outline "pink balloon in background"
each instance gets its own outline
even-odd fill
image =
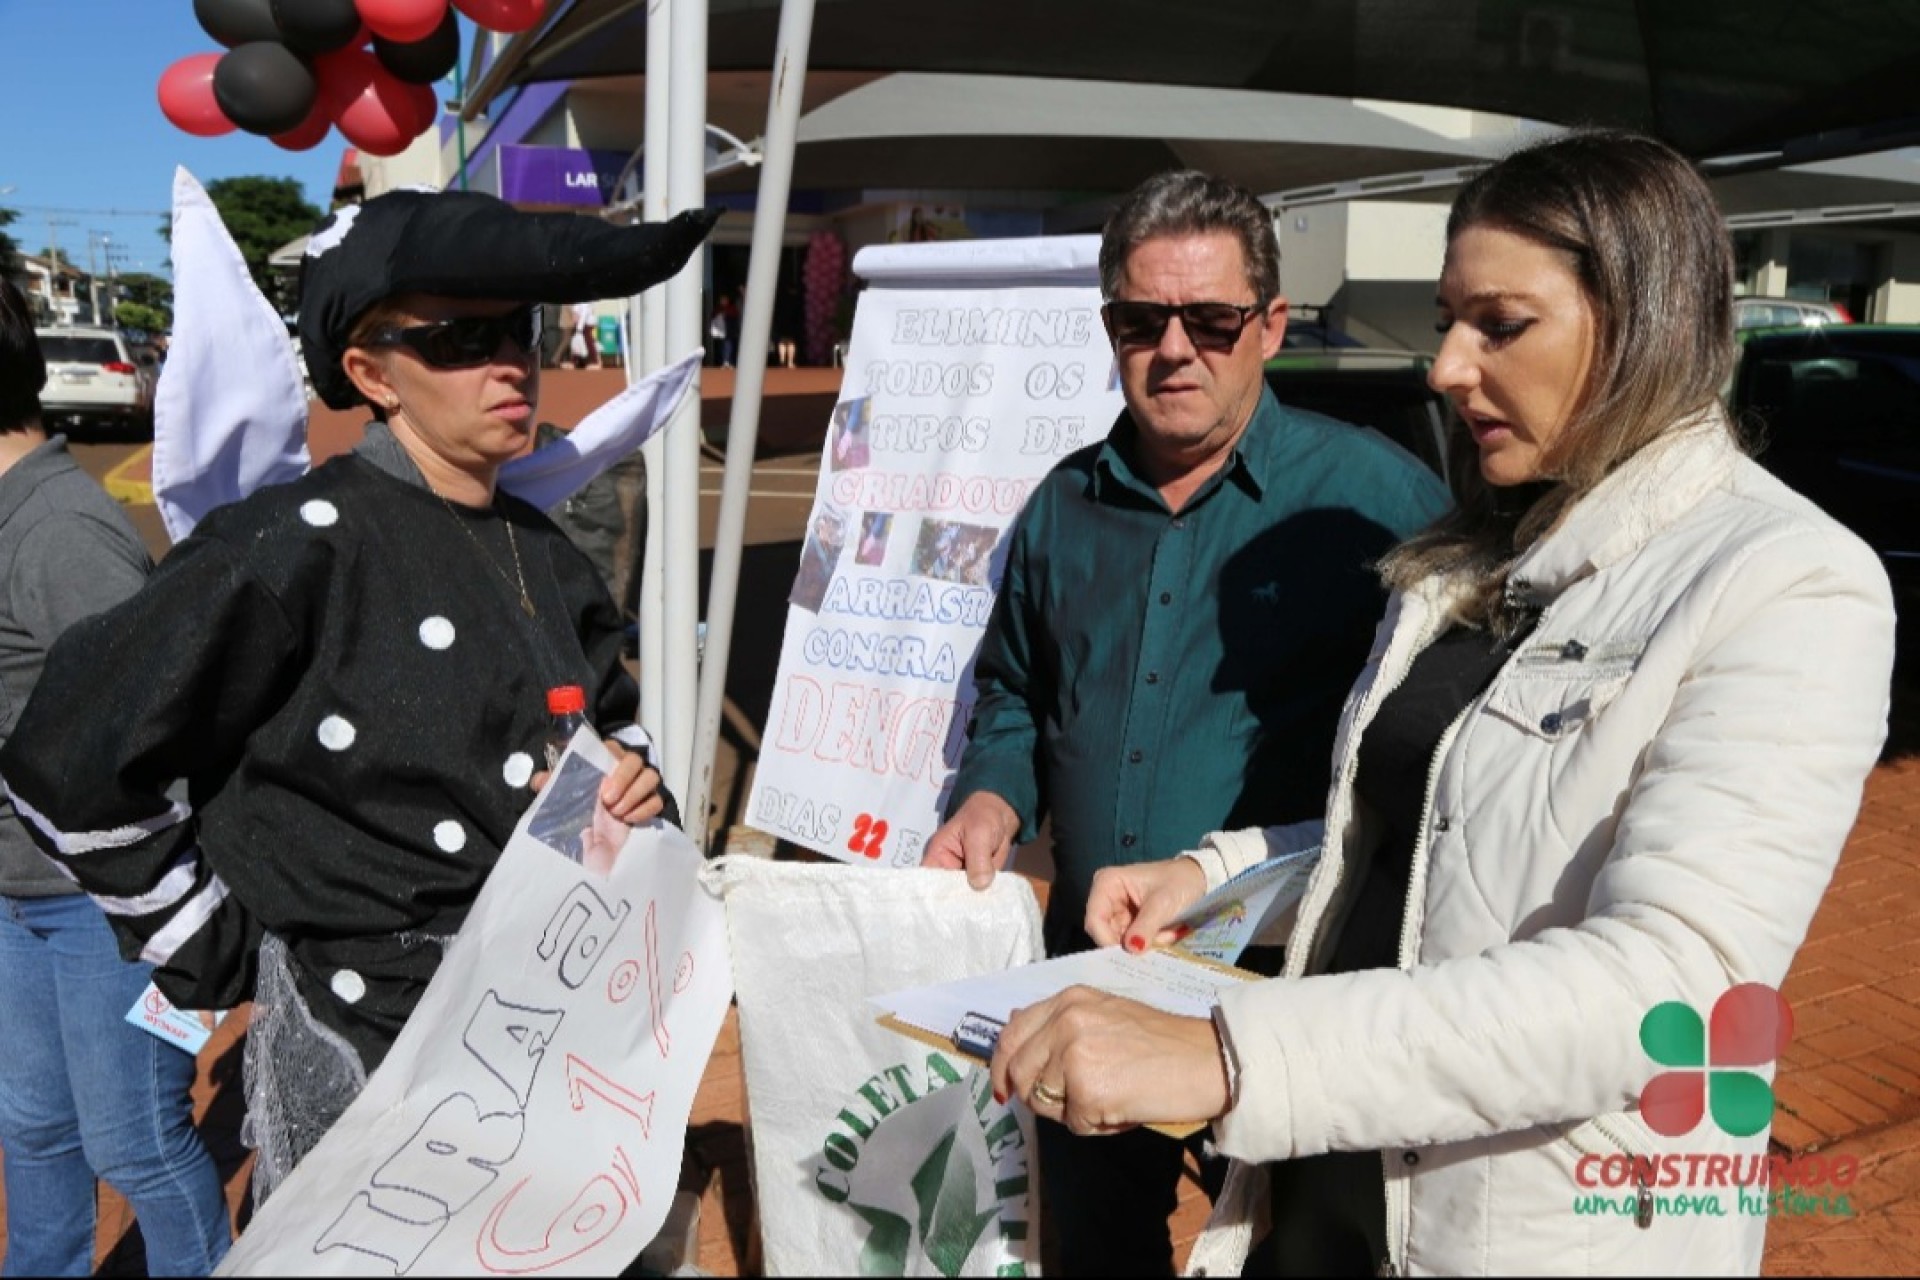
[[[215,69],[223,54],[215,51],[181,58],[166,69],[158,82],[157,95],[161,111],[172,124],[191,135],[202,137],[214,137],[233,132],[236,127],[221,109],[215,97],[213,83]]]
[[[375,34],[398,43],[414,43],[433,34],[445,16],[449,0],[354,0],[355,7],[368,28]]]
[[[303,151],[310,150],[324,140],[332,126],[332,118],[317,94],[315,103],[304,121],[292,129],[272,136],[272,141],[284,149],[292,151]]]
[[[482,28],[503,33],[515,33],[529,29],[539,21],[546,7],[546,0],[453,0],[453,6]]]
[[[319,100],[343,135],[359,149],[375,156],[391,156],[403,151],[420,132],[417,103],[405,84],[386,72],[369,48],[346,48],[315,59],[320,81]]]

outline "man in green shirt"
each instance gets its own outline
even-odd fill
[[[965,869],[974,887],[986,887],[1016,842],[1030,841],[1050,816],[1056,872],[1046,919],[1050,954],[1090,947],[1081,925],[1090,880],[1101,866],[1168,857],[1215,830],[1317,817],[1325,801],[1335,725],[1344,696],[1362,667],[1385,597],[1369,567],[1386,550],[1448,509],[1445,486],[1414,458],[1375,433],[1282,407],[1265,386],[1263,364],[1279,350],[1287,318],[1270,215],[1250,194],[1208,175],[1184,171],[1149,179],[1107,224],[1100,256],[1105,317],[1127,407],[1105,441],[1066,457],[1035,491],[1013,535],[1003,584],[977,660],[975,718],[943,823],[928,842],[924,865]],[[1173,1254],[1166,1229],[1182,1164],[1181,1146],[1144,1130],[1091,1148],[1058,1125],[1043,1124],[1040,1135],[1049,1214],[1066,1274],[1170,1274]]]

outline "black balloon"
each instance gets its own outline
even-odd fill
[[[271,0],[194,0],[195,17],[206,33],[219,43],[229,48],[256,41],[278,40],[282,37],[273,17]]]
[[[361,32],[361,19],[352,0],[270,0],[272,15],[286,44],[299,53],[314,55],[334,51],[351,43]]]
[[[263,136],[287,132],[304,122],[315,101],[318,80],[306,61],[278,41],[259,41],[240,45],[222,56],[215,68],[213,82],[214,96],[224,114],[241,129]]]
[[[385,68],[397,78],[408,83],[431,84],[447,75],[457,62],[460,52],[460,38],[455,10],[450,7],[439,27],[430,35],[416,42],[397,43],[375,35],[373,42],[374,51]]]

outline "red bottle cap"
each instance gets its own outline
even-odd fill
[[[584,687],[574,685],[551,688],[547,694],[547,705],[550,715],[556,716],[583,712],[586,704]]]

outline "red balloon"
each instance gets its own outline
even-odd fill
[[[411,43],[425,39],[437,30],[447,11],[448,0],[353,0],[367,28],[377,35],[397,43]]]
[[[517,33],[528,29],[535,25],[544,14],[547,0],[453,0],[453,6],[481,27],[501,33]]]
[[[293,129],[272,136],[272,141],[283,148],[292,151],[303,151],[310,150],[324,140],[332,126],[332,118],[317,94],[316,101],[304,121]]]
[[[236,127],[220,108],[213,91],[214,70],[223,54],[210,52],[185,57],[172,64],[161,76],[157,89],[160,108],[169,121],[185,132],[198,137],[216,137],[232,132]]]
[[[405,84],[386,71],[368,48],[347,48],[315,59],[320,81],[319,100],[343,135],[360,150],[379,156],[398,155],[422,130],[418,103]]]
[[[440,101],[432,86],[399,81],[402,90],[408,98],[418,125],[414,132],[416,136],[434,127],[438,120],[440,112]]]

